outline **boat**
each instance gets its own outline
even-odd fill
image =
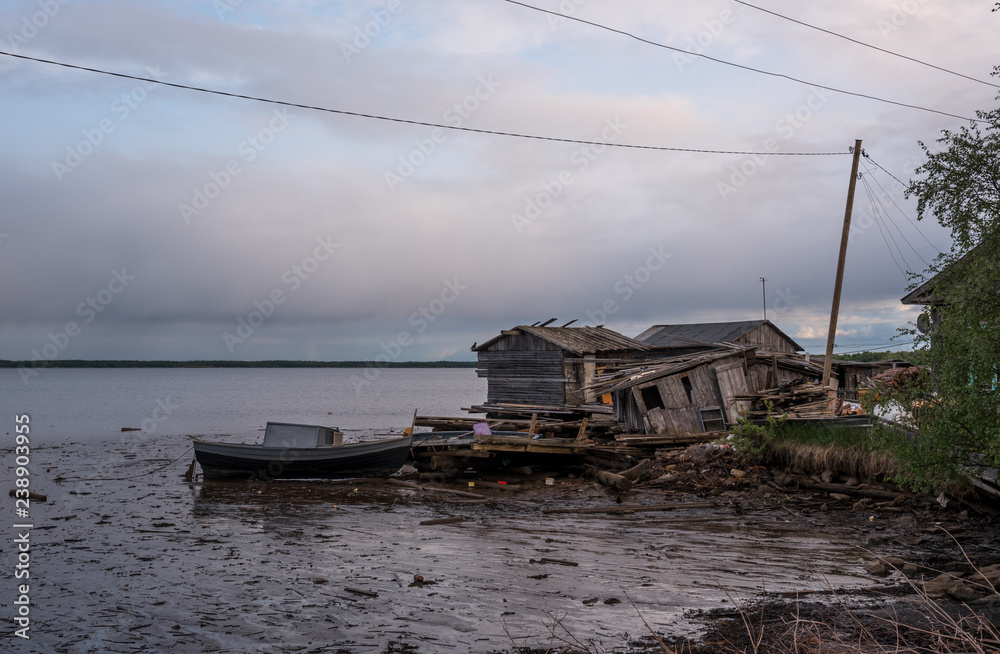
[[[195,456],[207,480],[230,479],[294,479],[311,478],[334,479],[387,476],[399,470],[405,462],[410,448],[412,437],[410,433],[398,438],[344,444],[342,432],[328,427],[287,423],[267,422],[263,443],[259,445],[212,442],[195,439],[194,444]]]

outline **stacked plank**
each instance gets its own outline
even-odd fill
[[[818,383],[797,379],[777,387],[768,389],[755,393],[736,396],[736,400],[751,402],[752,409],[747,413],[749,418],[765,418],[771,415],[776,416],[785,415],[791,419],[807,419],[830,418],[835,416],[834,400],[831,396],[829,389]],[[771,412],[767,409],[769,402],[772,408]]]

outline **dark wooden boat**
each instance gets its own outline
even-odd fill
[[[411,445],[411,435],[383,440],[343,444],[341,432],[327,427],[286,423],[267,423],[263,445],[208,442],[200,440],[194,440],[195,456],[203,471],[205,480],[230,479],[289,479],[314,478],[335,479],[361,477],[388,476],[399,470],[405,462]]]

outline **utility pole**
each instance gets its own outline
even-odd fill
[[[763,317],[765,321],[767,320],[766,311],[766,293],[765,282],[767,281],[765,277],[761,276],[760,280],[762,284],[763,308]]]
[[[833,354],[845,264],[850,225],[860,158],[862,141],[857,138],[853,152],[853,160],[841,240],[828,335],[822,380],[822,386],[828,387],[830,382]]]

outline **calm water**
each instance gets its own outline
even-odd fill
[[[122,427],[142,428],[145,434],[160,436],[225,434],[254,437],[267,421],[319,424],[347,430],[401,430],[409,426],[415,409],[422,415],[467,416],[461,409],[486,400],[486,380],[477,378],[474,369],[369,369],[367,380],[363,369],[178,369],[50,369],[24,383],[16,369],[0,369],[0,433],[13,433],[14,415],[24,413],[30,415],[33,435],[50,443],[120,437]]]

